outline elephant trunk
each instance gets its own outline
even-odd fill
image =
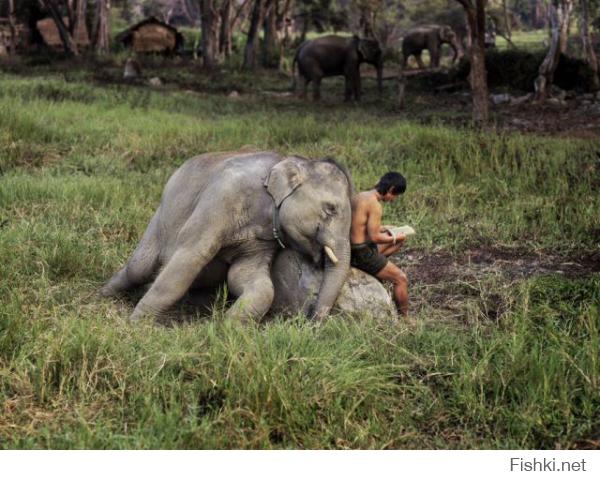
[[[349,272],[350,266],[350,244],[348,240],[337,241],[334,247],[326,247],[325,252],[327,256],[324,274],[321,286],[318,295],[316,304],[313,311],[313,318],[318,321],[322,321],[328,314],[337,299]],[[326,250],[334,250],[329,252]]]
[[[464,56],[464,52],[460,41],[457,37],[453,42],[449,43],[454,51],[454,54],[452,59],[452,63],[454,63],[459,60]]]

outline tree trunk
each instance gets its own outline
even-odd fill
[[[10,52],[12,56],[16,54],[17,37],[16,39],[16,26],[15,15],[14,0],[9,0],[9,10],[8,15],[9,25],[11,37]]]
[[[256,65],[256,44],[258,36],[258,30],[264,16],[264,0],[254,0],[254,4],[251,17],[250,26],[247,37],[247,40],[244,53],[244,59],[242,67],[245,70],[253,70]]]
[[[502,0],[503,13],[505,25],[505,33],[507,41],[512,44],[512,39],[511,22],[509,16],[507,2],[507,0]]]
[[[57,7],[52,0],[41,0],[53,19],[57,28],[62,41],[65,54],[69,56],[79,56],[79,52],[73,38],[65,24],[61,15]]]
[[[100,54],[108,53],[109,49],[109,8],[110,10],[109,0],[96,0],[96,13],[94,25],[94,52]]]
[[[562,54],[566,53],[568,45],[568,40],[570,28],[571,13],[573,6],[573,0],[563,0],[562,4],[564,19],[561,23],[560,27],[559,50]]]
[[[262,65],[266,68],[278,68],[279,64],[280,42],[278,37],[277,24],[277,14],[278,0],[267,0],[268,4],[265,15],[264,26],[264,39],[262,47]]]
[[[553,81],[554,73],[558,64],[561,52],[560,49],[560,38],[564,23],[568,20],[568,14],[572,5],[572,0],[553,0],[548,9],[548,16],[551,32],[551,43],[547,54],[539,68],[537,77],[534,83],[536,95],[536,100],[542,101],[549,97],[549,91]]]
[[[374,13],[368,5],[364,5],[360,8],[359,29],[360,33],[363,37],[368,38],[374,38]]]
[[[216,10],[214,0],[200,0],[201,28],[201,42],[203,62],[203,67],[209,70],[214,69],[217,63],[218,43],[218,27],[219,15]]]
[[[487,123],[489,117],[487,75],[485,67],[485,0],[456,0],[462,5],[465,10],[471,46],[468,50],[468,54],[470,61],[470,69],[469,80],[472,92],[473,106],[473,121],[477,126],[481,126]]]
[[[82,27],[83,29],[82,25],[85,26],[87,0],[77,0],[77,2],[74,14],[74,18],[72,28],[72,34],[76,40],[77,37],[77,33]]]
[[[589,4],[588,0],[581,0],[581,6],[580,35],[581,33],[583,53],[585,59],[593,73],[592,86],[595,91],[600,89],[600,79],[598,69],[598,61],[593,46],[589,29]]]
[[[219,45],[219,54],[225,58],[229,58],[232,52],[232,29],[231,31],[232,23],[231,19],[232,7],[232,0],[224,0],[224,1],[220,10],[220,22]]]
[[[284,70],[284,55],[286,50],[290,47],[292,39],[291,36],[291,23],[288,17],[292,4],[292,0],[283,0],[283,7],[277,14],[277,29],[279,41],[279,47],[278,70]]]
[[[536,28],[543,28],[547,25],[548,12],[548,8],[544,1],[545,0],[534,0],[533,17],[533,23]]]

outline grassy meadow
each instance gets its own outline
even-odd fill
[[[0,448],[571,448],[600,446],[600,275],[595,270],[580,276],[538,271],[517,277],[495,271],[470,281],[456,274],[432,283],[417,280],[410,285],[415,306],[410,322],[383,323],[367,318],[332,317],[319,327],[302,318],[281,318],[258,325],[238,325],[223,317],[223,308],[180,325],[128,324],[133,303],[100,298],[97,290],[130,255],[158,203],[167,177],[187,158],[205,152],[243,148],[268,149],[314,157],[332,156],[349,166],[358,189],[370,188],[384,171],[398,169],[409,179],[406,195],[385,210],[385,222],[412,224],[418,232],[395,261],[402,265],[409,256],[458,258],[476,248],[563,259],[594,258],[600,246],[600,141],[530,136],[409,121],[374,96],[371,83],[361,106],[326,99],[320,106],[283,96],[261,94],[249,78],[231,76],[216,84],[203,76],[208,92],[85,82],[84,74],[39,72],[27,77],[0,72]],[[287,78],[262,79],[265,90],[285,91]],[[227,82],[246,85],[240,98],[226,97]],[[455,299],[451,311],[436,300],[441,295]]]

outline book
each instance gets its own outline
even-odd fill
[[[402,234],[406,236],[414,235],[416,232],[413,228],[407,225],[403,225],[403,226],[392,227],[388,227],[384,230],[394,237],[394,243],[396,243],[396,237],[398,234]]]

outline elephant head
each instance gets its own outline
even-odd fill
[[[354,37],[356,47],[359,55],[360,61],[368,63],[376,67],[377,71],[377,82],[379,91],[382,92],[383,62],[383,54],[379,42],[375,39],[362,39],[357,36]]]
[[[324,264],[324,274],[313,313],[314,317],[320,320],[327,314],[335,302],[348,274],[350,265],[350,248],[349,235],[351,219],[351,207],[350,202],[353,192],[353,187],[349,174],[343,167],[333,160],[312,161],[298,157],[288,157],[275,165],[271,170],[265,184],[278,209],[279,222],[284,239],[284,243],[312,259],[315,264]]]
[[[451,46],[454,51],[454,55],[452,61],[453,62],[461,58],[464,54],[463,48],[460,40],[454,31],[449,25],[444,25],[439,28],[438,33],[440,43],[447,43]]]

